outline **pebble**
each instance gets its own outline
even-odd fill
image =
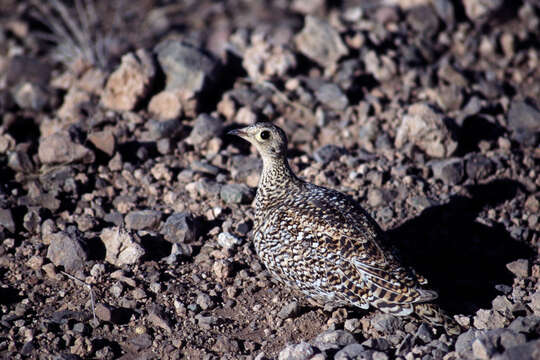
[[[311,343],[318,348],[323,351],[330,349],[338,349],[346,346],[347,345],[357,343],[357,342],[353,335],[347,331],[341,330],[328,330],[318,335],[318,336],[313,339]]]
[[[156,210],[140,210],[132,211],[127,214],[125,218],[125,224],[128,229],[137,230],[144,230],[142,229],[155,230],[159,226],[161,219],[161,212]]]
[[[459,158],[450,158],[445,160],[433,161],[431,164],[431,169],[432,167],[434,177],[443,181],[443,183],[450,185],[454,185],[458,184],[463,180],[465,171],[464,168],[464,163],[463,159]]]
[[[371,319],[371,324],[374,329],[382,333],[389,334],[393,334],[403,327],[403,324],[400,318],[390,314],[378,314]]]
[[[332,67],[343,56],[348,55],[348,50],[338,33],[331,25],[313,16],[309,15],[305,17],[305,24],[302,30],[295,38],[295,42],[297,47],[300,52],[312,60],[324,67]]]
[[[0,209],[0,225],[12,233],[15,233],[15,229],[16,229],[11,210],[9,209]]]
[[[222,186],[220,192],[220,196],[223,201],[228,204],[244,204],[252,202],[254,196],[252,191],[249,187],[244,184],[227,184]]]
[[[218,63],[212,56],[200,49],[192,45],[185,42],[167,39],[161,42],[153,49],[157,55],[157,59],[166,77],[166,91],[180,91],[187,94],[193,94],[198,93],[209,87],[214,81],[217,75]]]
[[[480,1],[474,0],[463,0],[463,7],[464,5],[466,15],[473,21],[481,20],[485,18],[489,15],[495,12],[503,5],[504,1],[502,0],[484,0]]]
[[[318,100],[323,104],[327,106],[331,109],[338,111],[343,111],[349,104],[348,98],[337,85],[329,83],[331,84],[325,84],[320,87],[316,90],[315,94]]]
[[[207,114],[202,114],[197,117],[194,124],[193,128],[189,136],[186,140],[189,144],[198,145],[208,141],[213,138],[221,136],[223,129],[223,124],[221,120]]]
[[[40,86],[36,84],[28,82],[21,82],[12,89],[12,95],[15,102],[20,108],[30,110],[37,111],[41,111],[47,104],[49,100],[49,93]]]
[[[528,146],[533,146],[540,143],[540,112],[537,107],[530,104],[524,101],[513,101],[510,106],[507,120],[508,126],[512,132],[512,138],[522,144]]]
[[[174,213],[169,216],[166,221],[161,230],[161,232],[166,240],[170,242],[177,243],[188,243],[194,241],[197,237],[198,230],[195,221],[193,217],[190,213],[186,212],[182,212],[180,213]]]
[[[148,105],[148,110],[152,115],[156,117],[160,120],[166,120],[175,119],[181,116],[182,111],[182,107],[181,100],[178,94],[173,91],[162,91],[152,97]]]
[[[63,266],[66,272],[72,273],[83,269],[84,266],[88,257],[88,253],[83,245],[83,240],[79,237],[75,235],[71,235],[65,232],[60,232],[49,235],[50,244],[47,251],[47,257],[55,266]]]
[[[225,249],[228,250],[232,249],[242,244],[242,240],[239,238],[227,232],[223,232],[218,235],[218,237],[217,241],[220,246]]]
[[[466,158],[466,164],[465,168],[466,172],[468,178],[476,180],[481,180],[486,178],[494,173],[495,169],[495,164],[488,158],[482,155],[476,154]]]
[[[138,103],[147,95],[153,82],[156,71],[151,55],[143,49],[139,49],[134,53],[129,53],[121,57],[121,65],[111,74],[106,83],[106,85],[101,97],[101,103],[107,108],[118,111],[128,111],[133,110]]]
[[[281,350],[278,356],[278,360],[305,360],[312,359],[312,357],[315,353],[315,350],[311,344],[304,342],[300,343],[286,346],[283,350]]]
[[[48,164],[69,163],[81,161],[84,163],[91,163],[95,160],[95,156],[93,152],[84,146],[73,141],[68,131],[60,131],[46,137],[42,137],[39,144],[38,151],[39,160],[44,164]]]
[[[116,139],[112,131],[98,131],[92,133],[88,135],[88,140],[98,149],[109,156],[113,156],[115,152],[116,148]]]
[[[529,274],[529,263],[527,259],[519,259],[514,261],[507,264],[506,265],[507,269],[512,272],[516,276],[524,278],[528,276]]]
[[[277,315],[279,318],[284,319],[292,318],[298,315],[300,308],[300,307],[297,301],[292,301],[283,306]]]
[[[315,150],[313,154],[314,160],[322,164],[326,164],[333,161],[338,160],[341,155],[345,153],[345,150],[341,147],[332,144],[328,144],[321,147]]]
[[[142,256],[144,256],[146,252],[140,244],[134,240],[130,233],[120,228],[116,227],[114,228],[107,228],[102,231],[100,237],[106,249],[105,260],[112,264],[120,267],[124,265],[138,263]]]

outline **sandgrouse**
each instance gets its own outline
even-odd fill
[[[460,333],[459,326],[436,305],[431,302],[437,298],[437,293],[422,287],[427,284],[426,280],[400,264],[392,253],[382,247],[383,232],[374,220],[350,197],[340,192],[303,181],[294,174],[287,161],[287,139],[283,130],[271,123],[263,122],[228,132],[248,141],[256,147],[262,157],[263,168],[256,195],[253,239],[256,252],[271,274],[283,283],[298,290],[315,301],[342,306],[352,306],[367,309],[370,305],[386,313],[404,316],[415,313],[421,318],[437,326],[443,326],[448,334]]]

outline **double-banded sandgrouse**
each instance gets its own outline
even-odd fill
[[[291,169],[287,160],[287,139],[283,130],[272,123],[262,122],[240,129],[230,131],[229,134],[236,135],[252,143],[262,156],[263,168],[255,200],[255,214],[253,236],[255,250],[267,268],[278,280],[300,291],[316,301],[342,306],[355,306],[366,310],[370,305],[386,313],[405,315],[415,313],[425,320],[437,326],[443,326],[449,334],[459,333],[459,326],[431,302],[437,298],[437,293],[423,288],[427,283],[425,279],[400,264],[392,253],[382,247],[383,231],[365,210],[350,197],[337,191],[309,183],[297,177]]]

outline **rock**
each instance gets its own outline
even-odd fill
[[[402,148],[406,142],[411,142],[427,153],[429,156],[441,158],[447,157],[453,154],[457,148],[457,143],[453,140],[449,130],[444,123],[442,115],[436,112],[426,104],[420,103],[410,106],[407,115],[404,116],[396,134],[395,144],[397,148]]]
[[[475,359],[485,360],[489,360],[492,355],[496,353],[496,349],[495,345],[488,339],[479,340],[481,339],[475,339],[472,344],[472,352]]]
[[[446,25],[450,25],[454,24],[455,20],[455,11],[454,6],[451,0],[433,0],[432,4],[437,14],[446,24]]]
[[[267,79],[273,76],[283,76],[296,67],[296,59],[294,54],[283,45],[273,44],[262,36],[253,36],[253,44],[244,51],[242,64],[251,79],[258,81]]]
[[[233,248],[242,244],[242,240],[228,232],[223,232],[218,235],[217,243],[223,248],[227,250],[233,249]]]
[[[196,299],[196,304],[200,306],[200,307],[203,311],[206,310],[211,309],[216,306],[214,302],[208,294],[203,293],[199,293]]]
[[[25,109],[37,111],[41,111],[45,106],[48,102],[48,93],[44,90],[38,85],[28,82],[22,82],[13,88],[12,93],[13,98],[15,102],[21,109]]]
[[[39,159],[43,164],[66,163],[70,163],[80,161],[84,163],[90,163],[95,160],[95,156],[93,152],[84,146],[72,141],[70,134],[66,131],[60,131],[44,138],[41,138],[38,150]]]
[[[181,116],[182,110],[182,106],[179,95],[173,91],[162,91],[151,98],[151,99],[148,105],[148,111],[157,118],[161,120],[166,120],[175,119]]]
[[[87,92],[82,90],[75,86],[72,86],[68,91],[64,97],[63,104],[57,112],[57,116],[62,120],[72,122],[70,121],[76,122],[80,114],[80,106],[91,101],[91,97]]]
[[[439,20],[437,16],[433,7],[428,5],[418,6],[413,8],[408,11],[407,16],[407,21],[416,32],[420,33],[424,36],[432,36],[438,31],[439,27]]]
[[[315,161],[320,162],[318,163],[326,164],[332,161],[339,159],[339,157],[345,153],[345,149],[336,145],[331,144],[327,144],[315,150],[313,154]]]
[[[88,135],[88,140],[98,149],[110,156],[114,156],[116,145],[116,139],[113,133],[110,129],[109,131],[102,131],[94,132]]]
[[[323,104],[327,106],[331,109],[338,111],[343,111],[349,104],[347,97],[337,85],[331,83],[329,84],[325,84],[321,86],[316,90],[315,94],[318,100]]]
[[[472,21],[481,20],[487,17],[491,14],[497,11],[503,4],[505,0],[463,0],[463,6],[464,6],[466,14]]]
[[[136,210],[128,213],[125,218],[125,224],[128,229],[139,230],[147,229],[150,230],[155,230],[159,226],[161,218],[161,212],[154,210]]]
[[[64,232],[58,232],[48,236],[50,243],[47,253],[47,258],[56,266],[63,266],[66,272],[72,273],[82,269],[88,257],[88,254],[83,246],[82,239],[75,235],[71,235]]]
[[[527,259],[519,259],[514,261],[507,264],[506,265],[507,269],[512,272],[516,276],[524,278],[528,276],[529,274],[529,263]]]
[[[464,174],[464,163],[463,159],[459,158],[451,158],[443,160],[435,161],[430,164],[433,171],[434,177],[441,180],[446,184],[451,185],[459,184],[463,180]]]
[[[300,52],[312,60],[324,67],[333,68],[339,59],[343,56],[348,54],[347,48],[336,30],[329,24],[310,15],[305,17],[305,24],[302,30],[295,38],[295,42],[297,47]]]
[[[223,129],[223,124],[221,120],[206,114],[202,114],[197,117],[194,123],[193,129],[189,136],[186,140],[189,144],[193,145],[197,145],[207,141],[215,137],[221,136]]]
[[[390,358],[385,353],[378,351],[366,349],[360,344],[350,344],[345,347],[336,353],[333,360],[355,360],[359,359],[380,360],[387,360]]]
[[[528,146],[534,146],[540,142],[540,112],[537,107],[524,101],[513,101],[511,104],[507,120],[509,129],[512,131],[512,138],[522,144]]]
[[[374,51],[371,50],[366,52],[363,58],[367,72],[373,75],[377,80],[381,82],[385,82],[390,80],[394,78],[397,72],[397,65],[392,59],[385,55],[381,56]]]
[[[478,329],[493,329],[505,327],[507,325],[508,321],[503,315],[496,311],[490,310],[481,309],[477,311],[476,316],[474,316],[473,325]]]
[[[371,324],[374,329],[382,333],[389,334],[394,334],[398,330],[402,328],[403,326],[401,319],[396,316],[389,314],[378,314],[371,319]]]
[[[253,193],[251,189],[247,186],[243,184],[227,184],[222,186],[220,192],[220,196],[223,201],[228,204],[232,204],[249,203],[253,200]]]
[[[175,243],[188,243],[196,240],[197,236],[197,227],[193,218],[191,214],[186,212],[180,213],[175,213],[169,216],[166,221],[161,231],[167,241]]]
[[[540,338],[521,345],[515,346],[505,351],[502,355],[497,357],[497,360],[534,360],[540,358]]]
[[[540,317],[540,290],[538,290],[532,295],[530,300],[531,300],[529,305],[534,312],[535,315],[539,315]]]
[[[180,91],[189,94],[199,93],[210,86],[215,80],[217,73],[219,63],[211,56],[202,50],[184,42],[172,40],[164,40],[155,47],[154,51],[157,55],[158,61],[166,77],[166,91]]]
[[[292,301],[287,304],[281,308],[277,315],[279,318],[284,319],[295,317],[299,312],[300,308],[298,302],[294,301]]]
[[[18,151],[14,151],[8,154],[8,166],[13,170],[17,172],[26,173],[34,173],[35,167],[27,152]]]
[[[176,119],[163,120],[159,121],[155,120],[149,120],[146,124],[150,134],[150,138],[154,140],[163,139],[170,139],[176,137],[182,131],[182,127],[181,123],[179,119],[175,118]]]
[[[144,50],[140,49],[133,53],[129,53],[123,56],[119,68],[113,72],[107,81],[105,88],[101,97],[101,102],[106,107],[118,111],[128,111],[133,110],[136,106],[147,94],[152,84],[156,71],[151,56]]]
[[[352,334],[346,331],[342,330],[327,330],[319,335],[313,339],[311,343],[318,348],[323,351],[330,349],[338,349],[351,344],[357,343],[357,342]]]
[[[233,266],[230,261],[226,260],[218,260],[212,265],[212,269],[216,277],[219,281],[223,281],[225,279],[230,277],[233,271]]]
[[[108,228],[103,230],[100,237],[104,244],[106,251],[105,260],[114,265],[119,267],[130,264],[136,264],[145,253],[144,248],[134,240],[130,234],[121,228],[116,227],[114,228]]]
[[[6,229],[11,233],[15,233],[15,224],[13,218],[12,213],[10,209],[0,209],[0,226]]]
[[[315,353],[315,349],[310,344],[305,342],[301,342],[301,343],[293,345],[289,345],[282,350],[278,356],[278,360],[307,360],[311,358]]]
[[[471,179],[477,180],[481,180],[491,175],[495,172],[495,164],[488,158],[482,155],[478,154],[474,154],[466,159],[466,166],[465,166],[467,177]]]
[[[433,334],[431,330],[428,325],[425,324],[427,323],[421,323],[417,330],[416,337],[425,343],[430,343],[433,339]]]
[[[538,334],[540,331],[540,316],[536,315],[530,315],[525,317],[521,316],[517,317],[508,327],[508,329],[512,330],[518,333],[521,333],[526,335],[533,334]],[[539,294],[540,297],[540,291]]]

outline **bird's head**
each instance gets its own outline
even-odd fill
[[[240,129],[236,129],[228,132],[228,134],[238,136],[248,141],[256,147],[263,159],[281,158],[285,158],[287,150],[287,139],[286,135],[282,129],[271,123],[267,122],[262,122]]]

